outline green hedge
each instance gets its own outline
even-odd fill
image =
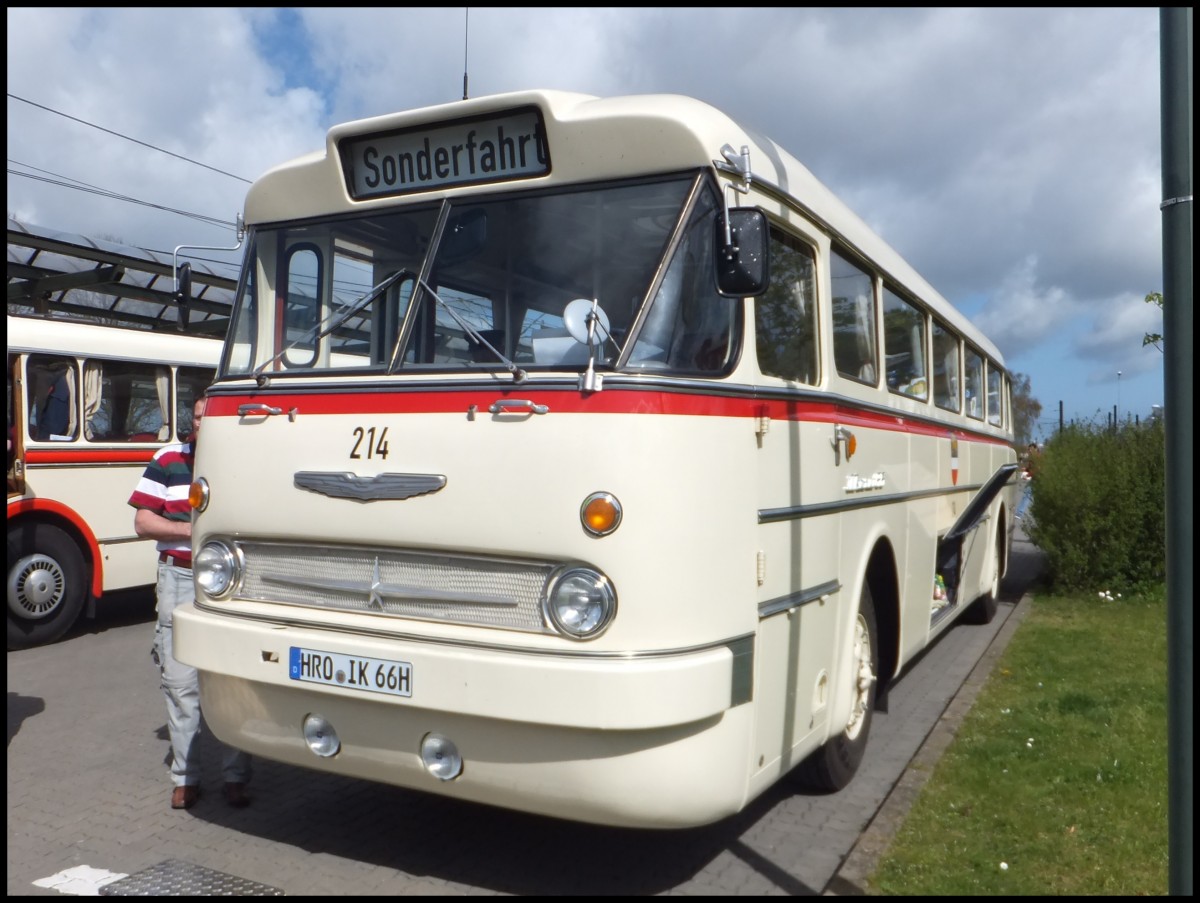
[[[1115,428],[1093,424],[1072,424],[1059,431],[1046,444],[1034,478],[1028,537],[1048,556],[1045,576],[1053,587],[1064,590],[1129,590],[1165,578],[1165,441],[1163,421],[1157,418],[1141,424],[1127,423]]]

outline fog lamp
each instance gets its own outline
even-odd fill
[[[448,737],[435,733],[427,733],[422,740],[420,747],[420,758],[425,769],[434,777],[443,781],[453,780],[461,774],[463,766],[462,758],[456,746]]]
[[[308,748],[316,755],[322,757],[332,757],[340,751],[340,741],[331,723],[325,717],[311,713],[305,716],[303,723],[303,735]]]

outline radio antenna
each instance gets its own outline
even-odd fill
[[[463,89],[463,100],[468,100],[468,67],[467,63],[468,57],[468,48],[467,43],[469,31],[469,7],[464,8],[464,66]]]

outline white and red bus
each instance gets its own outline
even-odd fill
[[[530,90],[336,125],[324,150],[272,169],[251,187],[245,204],[250,239],[222,365],[208,397],[193,489],[197,602],[176,613],[176,654],[200,670],[204,714],[221,740],[270,759],[489,804],[595,823],[666,828],[705,824],[737,812],[789,771],[818,789],[847,785],[864,753],[874,710],[890,681],[960,615],[990,620],[1006,560],[1014,462],[1009,375],[995,346],[785,150],[704,103],[678,96],[598,97]]]
[[[72,626],[89,600],[94,602],[109,591],[154,584],[157,564],[153,541],[138,539],[133,530],[133,511],[126,503],[151,455],[166,442],[178,440],[191,430],[193,402],[212,381],[222,344],[213,339],[32,316],[7,316],[9,446],[7,476],[8,649],[55,641]]]

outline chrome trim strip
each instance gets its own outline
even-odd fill
[[[951,495],[967,491],[975,491],[981,488],[983,484],[965,485],[875,496],[863,496],[831,502],[758,510],[758,523],[763,524],[802,519],[808,517],[892,504],[919,499]]]
[[[601,368],[605,389],[614,388],[761,400],[808,401],[842,408],[849,412],[862,411],[921,424],[941,430],[992,441],[1005,438],[999,429],[977,420],[960,422],[951,418],[966,418],[962,414],[944,411],[939,414],[908,411],[830,391],[759,385],[722,380],[654,375],[633,370],[617,371]],[[476,377],[434,380],[402,371],[383,378],[375,374],[354,377],[354,382],[333,382],[324,377],[281,374],[296,382],[268,387],[252,387],[256,394],[265,397],[275,394],[358,394],[415,392],[422,393],[448,393],[479,390],[510,389],[512,383],[506,372],[502,377],[482,379]],[[578,377],[528,371],[521,388],[579,392]],[[206,395],[245,395],[249,390],[245,385],[216,383],[206,391]]]
[[[259,578],[262,582],[305,589],[321,589],[348,592],[359,592],[369,597],[369,607],[382,611],[382,599],[386,598],[397,601],[422,603],[439,602],[451,604],[473,604],[495,606],[515,607],[520,603],[514,598],[491,595],[444,592],[432,590],[422,590],[409,587],[392,587],[379,581],[377,561],[374,582],[342,580],[322,580],[318,579],[304,580],[265,575]]]
[[[343,498],[363,501],[386,500],[402,500],[439,491],[447,484],[445,475],[423,474],[385,473],[372,476],[359,476],[350,472],[320,472],[310,471],[294,473],[294,485],[299,488],[336,498]]]
[[[841,582],[835,579],[823,584],[760,603],[759,607],[759,616],[760,620],[804,605],[840,591],[841,587]]]
[[[111,537],[105,538],[97,537],[97,543],[102,546],[109,545],[116,545],[143,542],[153,542],[153,540],[133,534],[115,537]]]
[[[363,636],[428,645],[454,647],[486,652],[592,660],[645,660],[683,656],[727,647],[737,656],[742,645],[748,643],[752,649],[755,638],[753,633],[694,646],[671,649],[633,651],[587,651],[574,646],[570,648],[551,649],[464,640],[455,640],[365,627],[361,624],[339,625],[231,611],[227,602],[217,606],[197,597],[194,605],[197,609],[221,616],[263,623],[276,627],[305,629],[356,636]]]

